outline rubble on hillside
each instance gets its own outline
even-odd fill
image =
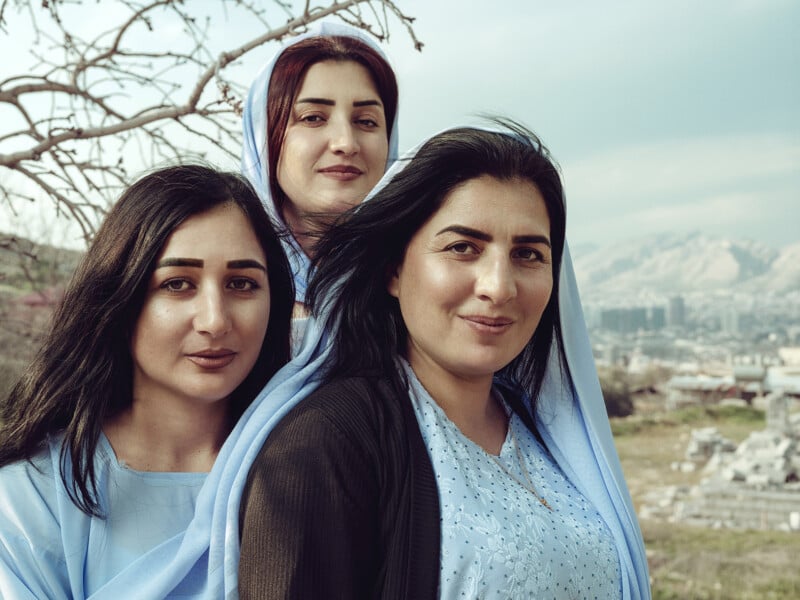
[[[654,491],[648,495],[640,512],[641,518],[658,518],[715,527],[800,530],[800,422],[789,413],[789,398],[776,391],[767,397],[767,425],[765,429],[753,432],[738,446],[724,437],[713,427],[693,430],[684,461],[674,463],[672,468],[687,473],[701,468],[704,478],[697,486],[672,486]]]

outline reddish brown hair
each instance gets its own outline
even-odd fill
[[[287,48],[276,61],[270,78],[267,102],[267,149],[270,193],[280,214],[286,198],[277,181],[277,164],[294,103],[306,73],[310,67],[319,62],[330,60],[342,62],[353,61],[365,67],[369,72],[383,104],[387,127],[387,140],[391,137],[398,101],[398,89],[395,75],[390,65],[378,52],[360,40],[345,36],[319,36],[303,40]]]

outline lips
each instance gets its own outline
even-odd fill
[[[229,349],[209,349],[185,355],[192,362],[203,369],[212,370],[220,369],[230,364],[235,358],[237,353]]]
[[[480,315],[469,315],[461,317],[469,326],[478,331],[484,333],[492,333],[497,334],[505,332],[513,323],[513,320],[507,317],[491,317]]]
[[[344,181],[348,181],[356,178],[363,174],[362,170],[352,165],[343,165],[334,165],[317,170],[320,173],[331,178]]]

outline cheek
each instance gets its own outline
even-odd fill
[[[260,347],[265,336],[269,321],[270,310],[269,301],[258,303],[254,302],[239,311],[238,319],[240,330],[249,342]]]
[[[366,160],[370,163],[373,171],[378,171],[378,180],[385,169],[388,156],[388,140],[382,136],[372,135],[362,144],[362,152],[366,156]]]
[[[157,302],[148,302],[143,307],[135,326],[133,330],[133,336],[139,338],[145,343],[149,337],[157,337],[168,335],[171,331],[175,329],[183,317],[180,311],[176,311],[173,306],[165,306]]]
[[[131,353],[135,361],[157,355],[160,350],[166,350],[170,344],[174,344],[169,339],[175,328],[176,316],[169,313],[169,311],[161,310],[155,307],[145,305],[132,331],[130,345]]]
[[[402,287],[405,297],[401,297],[401,302],[409,312],[413,311],[417,321],[426,321],[436,318],[437,309],[446,308],[459,305],[469,293],[471,286],[469,279],[463,270],[441,261],[421,261],[417,264],[407,265],[403,272],[404,278],[402,282]]]
[[[551,298],[553,287],[553,281],[551,275],[544,276],[532,282],[526,292],[527,298],[526,304],[534,308],[537,319],[540,318]]]
[[[291,145],[284,141],[284,145],[281,148],[280,154],[276,166],[276,177],[279,184],[283,186],[287,181],[289,177],[289,170],[287,166],[295,163],[292,159]]]
[[[444,301],[457,295],[461,290],[469,281],[469,275],[462,269],[455,268],[445,262],[438,262],[421,269],[421,276],[422,282],[431,297],[440,301]]]
[[[305,156],[309,155],[308,145],[308,141],[301,135],[294,131],[288,132],[281,147],[277,163],[277,177],[279,181],[283,178],[290,176],[295,171],[299,169],[301,162]]]

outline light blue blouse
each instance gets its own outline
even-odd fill
[[[96,454],[95,464],[101,508],[108,518],[90,517],[78,509],[69,499],[59,473],[60,438],[50,441],[47,448],[31,461],[21,461],[0,469],[0,598],[87,598],[147,552],[185,529],[194,516],[196,500],[207,473],[162,473],[134,471],[119,463],[106,437],[101,435]],[[189,576],[183,583],[183,590],[191,590],[193,578]]]
[[[440,597],[449,599],[466,598],[497,599],[520,598],[554,599],[571,598],[620,598],[622,594],[618,555],[612,534],[594,507],[576,490],[517,415],[511,415],[508,434],[498,457],[494,457],[463,435],[408,369],[415,412],[434,467],[440,497],[442,534]],[[525,468],[536,492],[553,510],[548,509],[526,486],[528,482],[520,464],[520,456],[525,462]]]

